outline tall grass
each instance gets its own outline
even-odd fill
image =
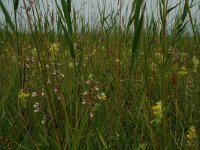
[[[200,143],[199,116],[200,118],[199,61],[200,39],[198,13],[199,15],[199,3],[187,0],[172,5],[168,0],[151,1],[158,5],[152,12],[153,16],[148,14],[148,2],[144,0],[133,0],[131,5],[125,6],[121,0],[115,2],[118,10],[106,1],[102,4],[98,1],[97,6],[92,7],[93,15],[84,16],[86,4],[82,4],[81,10],[76,10],[71,0],[54,1],[56,7],[52,10],[40,5],[35,1],[13,0],[13,15],[2,0],[0,3],[0,8],[5,18],[0,29],[0,127],[0,149],[199,149]],[[193,12],[194,6],[197,10],[196,17]],[[122,12],[126,6],[126,14]],[[22,29],[23,25],[27,29]]]

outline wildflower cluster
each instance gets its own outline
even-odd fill
[[[51,52],[55,54],[58,52],[59,48],[58,43],[53,43],[50,47],[50,52]]]
[[[38,100],[39,99],[42,97],[45,97],[45,93],[43,88],[42,90],[43,92],[38,93],[40,92],[34,92],[36,91],[32,92],[32,97],[38,99],[34,103],[33,106],[34,113],[38,113],[40,116],[42,113],[42,109],[45,107],[42,107],[42,103],[43,102],[39,101]],[[48,119],[47,114],[43,114],[43,116],[41,120],[41,124],[46,124]],[[55,93],[56,89],[54,89],[54,91]]]
[[[52,44],[51,44],[49,49],[51,56],[52,60],[55,61],[57,60],[57,54],[59,50],[59,47],[58,43],[54,43]]]
[[[35,102],[34,106],[33,104],[34,110],[35,114],[36,112],[40,112],[41,108],[41,104],[39,102]]]
[[[162,103],[163,102],[159,101],[155,103],[157,104],[152,107],[152,113],[153,111],[154,119],[150,122],[153,123],[154,123],[156,127],[157,126],[160,125],[162,120],[163,115],[162,117],[163,110],[162,107]]]
[[[19,103],[22,108],[26,108],[27,106],[27,100],[30,95],[27,91],[26,93],[23,89],[21,89],[18,94]]]
[[[149,66],[151,70],[153,73],[157,73],[159,70],[159,65],[163,63],[164,58],[162,53],[163,52],[159,51],[157,52],[153,55],[153,59],[151,59],[150,64]]]
[[[74,63],[72,62],[71,61],[68,65],[68,66],[70,69],[74,68]]]
[[[33,59],[36,59],[37,57],[37,50],[38,49],[34,48],[32,50]]]
[[[102,92],[102,94],[101,92],[98,96],[97,94],[98,99],[103,100],[105,101],[107,98],[106,94]]]
[[[193,126],[190,126],[190,127],[187,134],[186,139],[187,137],[187,144],[188,146],[192,146],[194,142],[194,141],[196,138],[196,131],[195,126],[191,125]]]
[[[185,61],[186,57],[187,59],[189,55],[190,54],[183,52],[178,55],[180,55],[180,59],[181,61]]]
[[[48,120],[46,113],[43,117],[42,121],[41,119],[41,124],[43,124],[47,123],[47,119]]]
[[[197,72],[197,69],[199,65],[199,61],[196,57],[195,55],[192,59],[193,67],[193,71],[196,72]]]
[[[162,63],[163,61],[163,54],[160,52],[156,52],[155,55],[156,60],[158,63]]]
[[[91,73],[88,77],[88,79],[85,83],[86,85],[86,89],[88,89],[83,92],[83,99],[82,104],[86,106],[90,109],[89,115],[92,119],[94,115],[94,114],[101,106],[103,101],[107,100],[107,97],[105,93],[103,92],[99,92],[99,83],[93,79],[93,75]]]
[[[185,68],[187,67],[182,66],[184,67],[181,67],[180,71],[177,73],[182,76],[186,76],[188,73],[187,69]]]
[[[150,66],[152,72],[155,72],[153,73],[157,72],[158,68],[157,70],[157,66],[153,61]]]

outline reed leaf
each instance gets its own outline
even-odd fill
[[[7,100],[11,99],[12,96],[14,96],[14,92],[12,91],[18,91],[18,87],[20,83],[19,77],[19,73],[18,70],[15,70],[14,74],[10,77],[10,82],[9,82],[7,87],[5,88],[7,89],[4,94],[0,102],[0,111],[2,111],[7,102]]]
[[[182,3],[180,1],[179,3],[172,7],[167,10],[167,13],[169,13],[173,10]]]
[[[65,20],[67,24],[68,28],[68,31],[71,37],[73,34],[72,26],[70,12],[71,14],[71,0],[67,0],[67,3],[65,0],[61,0],[62,7],[63,13],[64,11]]]
[[[189,0],[185,0],[185,8],[189,16],[190,24],[191,22],[192,29],[194,36],[195,39],[198,46],[198,39],[196,34],[195,27],[193,20],[192,15],[190,8],[191,8],[189,4]],[[192,1],[191,4],[192,5]],[[192,7],[193,7],[194,6],[192,6]]]
[[[70,50],[71,57],[74,59],[75,59],[75,53],[73,43],[69,33],[63,23],[61,19],[61,23],[60,21],[63,31],[64,31],[64,35],[66,43],[67,43]]]
[[[144,13],[146,8],[146,4],[145,2],[142,13],[136,28],[135,30],[132,46],[132,54],[131,61],[130,74],[133,70],[133,69],[135,62],[137,54],[138,49],[139,47],[139,43],[142,31],[143,24],[144,18]]]
[[[96,131],[101,142],[104,147],[104,149],[108,149],[107,143],[106,142],[103,136],[99,130],[100,129],[96,128]]]
[[[75,59],[75,54],[72,38],[73,35],[72,24],[70,13],[71,13],[71,0],[67,0],[67,3],[65,0],[61,0],[62,10],[61,9],[58,4],[56,0],[55,1],[58,11],[60,24],[64,32],[64,35],[66,43],[67,43],[70,50],[71,57],[74,59]],[[67,26],[67,29],[66,26],[64,24],[65,22]],[[62,12],[63,10],[64,14]],[[64,23],[63,21],[64,19]]]
[[[14,11],[16,12],[18,8],[19,4],[19,0],[14,0]]]
[[[0,8],[2,9],[3,15],[4,13],[6,23],[7,23],[14,34],[15,31],[15,26],[13,22],[12,21],[11,17],[8,12],[8,11],[2,1],[0,1]]]

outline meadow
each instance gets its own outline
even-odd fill
[[[146,13],[146,0],[133,0],[125,16],[122,12],[122,0],[115,1],[120,9],[107,11],[106,7],[98,5],[96,9],[97,17],[88,17],[83,14],[84,10],[76,10],[72,7],[71,0],[55,0],[56,6],[54,12],[47,8],[42,11],[43,7],[37,4],[37,1],[13,0],[13,13],[6,7],[4,1],[0,1],[0,9],[5,17],[0,27],[0,149],[33,150],[31,149],[43,150],[47,149],[54,150],[75,150],[79,149],[90,150],[102,149],[131,150],[173,150],[177,149],[196,150],[200,149],[200,77],[199,70],[200,48],[200,22],[192,11],[193,6],[197,8],[197,15],[200,10],[200,3],[188,0],[183,1],[174,5],[170,5],[168,0],[157,0],[156,10],[158,17],[151,16]],[[174,17],[170,21],[169,16],[173,13]]]

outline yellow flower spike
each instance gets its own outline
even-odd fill
[[[150,66],[152,72],[157,72],[157,65],[156,64],[152,62]]]
[[[71,61],[68,65],[68,66],[71,70],[74,66],[74,65]]]
[[[58,43],[53,43],[50,47],[50,52],[54,53],[58,52],[59,48]]]
[[[157,126],[161,124],[162,118],[162,111],[163,113],[162,107],[162,103],[163,102],[160,101],[156,102],[156,105],[152,106],[152,112],[154,116],[154,118],[151,122],[153,125],[153,123]]]
[[[115,62],[118,63],[119,63],[119,59],[116,59]]]
[[[36,58],[37,58],[37,49],[35,47],[32,51],[33,57]]]
[[[27,106],[27,98],[31,95],[27,92],[23,92],[25,91],[22,89],[21,89],[18,94],[18,98],[21,106],[23,107],[21,108],[26,108]]]
[[[188,53],[182,52],[181,54],[180,52],[180,57],[182,60],[188,57],[190,55]]]
[[[193,71],[196,72],[197,72],[197,69],[199,65],[199,60],[195,57],[197,56],[193,56],[192,60],[193,66]]]
[[[192,127],[191,125],[186,136],[187,140],[185,141],[187,141],[187,145],[190,146],[192,146],[192,142],[193,144],[196,137],[197,137],[196,134],[196,130],[195,126],[192,125]]]
[[[91,56],[95,55],[97,51],[98,50],[94,49],[93,50],[91,54]]]
[[[169,54],[173,54],[174,53],[173,49],[169,48],[168,51]]]
[[[93,74],[91,74],[87,77],[91,80],[93,79]]]
[[[186,67],[183,66],[178,73],[178,74],[182,76],[186,76],[188,73]]]
[[[163,54],[159,52],[157,52],[156,54],[155,52],[155,57],[159,63],[162,63],[163,61]]]
[[[105,93],[100,93],[99,98],[100,99],[105,101],[106,99],[107,101],[107,97]]]

